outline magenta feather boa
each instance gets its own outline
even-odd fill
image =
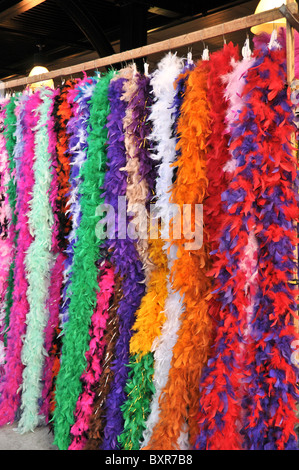
[[[25,271],[25,259],[26,253],[32,241],[32,236],[29,230],[28,221],[28,215],[34,182],[34,175],[33,168],[35,144],[34,139],[35,134],[34,130],[38,122],[38,116],[35,111],[41,102],[39,93],[35,93],[29,97],[25,105],[24,127],[25,129],[23,138],[24,142],[24,149],[21,157],[19,178],[17,180],[17,205],[18,219],[16,228],[19,232],[18,243],[15,260],[15,269],[14,273],[15,285],[13,295],[13,304],[11,310],[9,330],[7,340],[6,361],[4,373],[4,379],[1,384],[0,425],[14,422],[16,418],[16,414],[20,405],[23,365],[21,359],[21,353],[23,344],[23,340],[26,330],[26,316],[29,310],[29,306],[26,295],[28,284]]]
[[[4,372],[5,354],[5,343],[4,339],[6,327],[5,315],[6,311],[6,296],[8,285],[8,279],[10,266],[13,258],[14,248],[13,238],[14,234],[14,230],[12,224],[12,216],[10,203],[9,203],[7,191],[10,178],[9,169],[9,160],[8,153],[6,149],[6,140],[3,131],[5,116],[6,116],[5,103],[0,104],[0,170],[0,252],[1,253],[0,260],[0,378]]]
[[[104,334],[106,329],[107,321],[109,317],[109,302],[114,290],[114,270],[107,261],[100,267],[101,272],[99,280],[99,290],[97,294],[97,303],[95,311],[91,319],[90,336],[90,342],[89,349],[86,354],[87,367],[81,378],[83,386],[83,390],[79,397],[76,407],[75,416],[75,423],[71,429],[71,434],[73,438],[72,444],[70,445],[69,450],[83,450],[87,440],[86,434],[89,428],[89,419],[92,414],[95,395],[95,390],[102,372],[103,361],[102,360],[104,355],[106,343]]]

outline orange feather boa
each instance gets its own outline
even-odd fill
[[[173,356],[168,381],[160,396],[160,414],[159,421],[155,427],[149,443],[144,449],[161,449],[168,450],[178,448],[178,440],[180,435],[185,429],[187,422],[191,442],[195,440],[197,429],[196,416],[198,411],[199,391],[199,380],[202,369],[207,362],[210,343],[212,323],[208,314],[208,303],[207,296],[211,287],[211,282],[207,274],[210,268],[209,250],[205,243],[199,250],[185,250],[186,237],[179,240],[174,240],[178,248],[177,259],[172,267],[171,276],[173,286],[184,298],[185,310],[182,316],[178,338],[173,350]],[[188,77],[185,96],[178,124],[178,133],[180,137],[178,143],[179,156],[176,164],[178,168],[176,180],[173,187],[172,202],[183,208],[183,204],[202,204],[206,195],[208,183],[206,175],[207,140],[210,133],[209,106],[207,99],[207,63],[201,61]],[[191,227],[195,224],[194,210],[192,212]]]

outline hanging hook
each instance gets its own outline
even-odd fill
[[[250,48],[250,41],[248,33],[247,32],[247,36],[244,45],[242,49],[242,55],[243,59],[248,60],[251,58],[252,54],[252,52]]]
[[[277,28],[274,28],[271,34],[271,37],[269,42],[268,47],[270,50],[275,49],[280,49],[281,47],[277,39]]]
[[[209,51],[208,46],[205,46],[205,50],[204,48],[202,55],[202,60],[204,61],[208,61],[210,59],[209,55]]]
[[[224,28],[224,24],[222,24],[223,36],[223,44],[226,45],[226,41]]]
[[[192,47],[190,48],[188,48],[187,59],[187,63],[188,65],[192,65],[193,64],[192,51]]]
[[[135,62],[133,60],[133,77],[135,77],[137,73],[137,67]]]
[[[144,74],[147,78],[149,74],[149,65],[145,60],[143,57]]]

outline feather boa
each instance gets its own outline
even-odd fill
[[[49,142],[50,146],[49,150],[52,155],[52,182],[50,196],[51,204],[53,208],[55,222],[52,237],[52,249],[57,255],[56,260],[52,269],[50,290],[54,297],[49,297],[49,320],[46,332],[47,349],[48,357],[47,361],[52,366],[44,373],[49,374],[51,370],[51,379],[49,376],[45,378],[45,386],[42,395],[47,397],[47,401],[43,404],[42,408],[48,421],[52,422],[53,413],[55,408],[55,392],[57,375],[60,367],[61,345],[61,341],[60,312],[63,307],[62,302],[62,291],[64,284],[64,279],[61,275],[64,269],[66,258],[65,250],[68,245],[68,235],[72,226],[72,221],[68,214],[69,191],[70,185],[69,179],[71,170],[69,148],[69,136],[67,133],[67,124],[72,117],[73,113],[72,107],[68,101],[68,93],[74,88],[75,83],[69,79],[64,85],[57,89],[53,97],[54,102],[51,108],[49,123],[50,138]],[[59,314],[57,318],[57,308]]]
[[[200,429],[196,447],[200,449],[241,449],[240,428],[243,424],[246,447],[253,449],[272,448],[274,424],[278,425],[277,434],[284,433],[284,419],[278,410],[286,399],[288,423],[285,429],[291,430],[294,425],[292,406],[294,402],[294,368],[287,361],[291,340],[288,336],[294,327],[286,324],[294,305],[294,294],[287,285],[286,277],[290,276],[293,264],[290,260],[292,232],[290,228],[286,238],[290,237],[290,242],[280,243],[286,248],[284,261],[273,267],[276,249],[271,248],[271,232],[267,230],[272,217],[275,225],[276,215],[270,202],[270,219],[264,219],[267,209],[266,199],[272,200],[277,192],[287,190],[287,203],[278,206],[280,228],[286,218],[296,218],[294,186],[296,175],[294,162],[290,161],[290,152],[287,141],[291,132],[289,107],[285,94],[285,74],[282,51],[264,51],[248,71],[244,91],[244,107],[232,133],[233,139],[231,146],[236,163],[236,168],[232,182],[222,198],[226,203],[227,216],[220,242],[219,259],[215,270],[217,293],[222,304],[221,319],[218,329],[214,357],[209,363],[209,372],[202,383],[202,393],[199,418]],[[246,290],[247,275],[241,268],[250,240],[250,233],[256,224],[255,230],[259,245],[259,291],[255,297],[253,317],[249,328],[249,343],[246,356],[242,355],[242,344],[247,327],[247,309],[249,301]],[[288,301],[284,308],[278,308],[281,319],[275,321],[275,297],[283,297],[286,288]],[[238,422],[242,416],[240,404],[244,392],[245,423]],[[289,396],[283,392],[285,377],[288,377]],[[283,353],[276,364],[276,359],[279,346],[283,343]],[[275,407],[279,414],[279,423],[271,419],[269,413],[275,416]],[[263,257],[268,268],[268,273],[260,266]],[[279,384],[275,379],[275,373],[281,373]],[[262,240],[261,234],[267,231],[267,240]],[[273,275],[274,284],[269,283],[270,271]],[[279,190],[277,181],[286,181]],[[294,442],[294,436],[289,436],[289,445]],[[277,339],[277,329],[279,336],[284,338],[283,342]],[[275,287],[276,271],[279,281]],[[279,399],[278,394],[283,393],[285,398]],[[276,244],[278,249],[280,241],[278,236]],[[280,160],[275,164],[276,154]],[[213,409],[213,420],[209,417]],[[275,404],[271,411],[272,399]],[[278,294],[277,285],[282,292]],[[271,325],[271,315],[274,321]]]
[[[214,429],[221,428],[221,417],[217,415],[217,420],[213,421],[212,415],[215,411],[220,414],[225,408],[227,412],[223,426],[226,431],[222,434],[225,439],[229,433],[227,441],[232,449],[240,447],[239,436],[232,428],[230,419],[234,419],[238,405],[236,397],[231,391],[232,385],[237,383],[243,338],[239,330],[239,322],[244,321],[246,317],[245,313],[248,303],[247,293],[239,291],[240,303],[245,296],[244,302],[240,308],[240,321],[234,310],[230,315],[228,305],[225,318],[223,314],[223,301],[218,292],[219,286],[216,280],[210,306],[210,315],[218,321],[212,356],[204,372],[200,386],[203,395],[200,400],[199,427],[199,432],[196,443],[196,448],[208,448],[222,444],[221,438],[217,434],[217,439],[213,437]],[[217,167],[220,171],[213,177],[215,173],[215,164],[210,166],[212,189],[209,200],[215,200],[217,212],[210,214],[210,219],[220,213],[220,226],[208,223],[208,228],[212,234],[211,247],[214,272],[219,268],[218,244],[220,239],[220,250],[222,254],[223,244],[222,226],[228,224],[224,206],[219,202],[219,195],[226,190],[234,168],[239,164],[235,158],[228,159],[227,142],[222,151],[225,159],[220,155],[219,167],[217,162]],[[242,89],[243,80],[239,82],[241,76],[237,70],[246,71],[250,63],[244,62],[234,67],[237,62],[234,56],[231,70],[228,70],[223,81],[231,82],[224,94],[227,100],[232,99],[223,108],[227,115],[222,116],[222,122],[226,122],[227,127],[225,132],[231,132],[231,128],[238,115],[241,100],[238,91],[238,87]],[[218,148],[220,120],[217,128],[213,126],[212,143],[211,148]],[[229,392],[228,399],[223,388],[223,372],[229,363],[229,375],[226,379]],[[240,286],[245,286],[245,273],[240,270],[237,275]],[[213,93],[211,101],[214,118],[219,119],[219,111],[215,106]],[[232,255],[241,260],[247,255],[246,250],[242,248],[242,254],[238,251]],[[220,193],[217,193],[218,181],[222,178]],[[243,231],[242,220],[238,220],[238,229]],[[224,300],[228,297],[231,287],[223,294]],[[210,384],[220,383],[218,388]],[[210,390],[209,394],[205,393],[206,388]],[[225,141],[228,142],[228,134]],[[247,244],[250,238],[246,238]],[[224,344],[226,348],[223,352]],[[211,77],[213,81],[213,72]]]
[[[151,350],[153,342],[161,334],[161,327],[165,320],[164,310],[165,300],[167,296],[167,277],[168,271],[167,258],[163,250],[163,242],[160,237],[158,240],[153,239],[148,241],[150,259],[154,267],[151,272],[146,294],[142,299],[140,307],[136,313],[136,319],[132,328],[133,332],[130,344],[129,378],[126,385],[127,400],[122,407],[123,416],[125,421],[124,430],[119,440],[125,450],[139,450],[143,432],[146,425],[146,419],[150,410],[150,400],[154,390],[152,379],[154,371],[154,359]]]
[[[115,276],[114,292],[109,311],[109,315],[104,336],[104,341],[106,345],[105,354],[101,365],[102,367],[102,371],[95,392],[95,396],[92,413],[90,417],[87,435],[87,440],[84,450],[99,450],[103,440],[105,424],[106,424],[104,404],[110,392],[111,384],[113,381],[114,373],[111,366],[112,366],[114,358],[116,344],[119,337],[119,321],[117,313],[119,305],[119,303],[123,296],[121,288],[122,281],[120,277],[117,273]]]
[[[249,70],[244,95],[246,108],[240,116],[238,129],[244,135],[235,142],[236,151],[247,148],[243,154],[253,181],[256,197],[252,205],[252,213],[256,220],[256,233],[259,243],[258,290],[256,294],[253,316],[250,326],[248,354],[246,364],[245,396],[243,402],[245,417],[242,433],[245,437],[245,446],[250,449],[297,450],[297,437],[293,427],[298,421],[294,411],[298,397],[297,378],[298,370],[291,360],[292,351],[291,344],[298,336],[293,320],[296,309],[296,293],[290,282],[293,278],[297,265],[294,259],[294,249],[297,242],[295,223],[298,219],[298,204],[297,200],[298,184],[295,159],[290,144],[292,134],[295,130],[291,105],[286,88],[286,72],[285,51],[281,49],[263,47],[257,55],[255,66]],[[257,145],[248,147],[253,135]]]
[[[5,107],[4,126],[3,131],[8,157],[8,162],[9,178],[7,188],[7,192],[10,208],[11,217],[10,232],[9,236],[13,239],[13,258],[9,268],[7,290],[6,294],[5,315],[6,330],[4,334],[4,344],[7,345],[7,330],[9,327],[10,312],[13,300],[14,278],[15,256],[18,233],[16,230],[17,215],[16,210],[16,166],[14,155],[17,137],[21,131],[22,128],[20,112],[19,114],[17,127],[16,97],[11,97]],[[23,139],[18,138],[19,147],[23,145]],[[20,104],[18,108],[24,110],[24,105]]]
[[[97,305],[94,313],[91,319],[90,342],[89,349],[86,354],[87,367],[81,378],[83,389],[79,397],[76,408],[75,417],[75,423],[70,430],[73,437],[72,445],[70,445],[69,450],[83,450],[87,440],[85,436],[89,428],[89,419],[93,410],[93,404],[95,396],[95,388],[98,383],[102,373],[102,368],[104,352],[107,345],[105,341],[105,335],[104,335],[109,317],[109,302],[113,293],[114,285],[114,271],[107,261],[100,267],[99,284],[99,290],[97,294]]]
[[[112,79],[109,87],[108,96],[110,107],[110,112],[107,123],[108,135],[107,160],[107,170],[104,183],[104,201],[113,207],[115,214],[115,239],[106,239],[105,246],[111,254],[111,259],[116,270],[116,279],[115,292],[109,318],[109,328],[106,335],[107,348],[102,373],[96,395],[98,397],[95,401],[90,424],[90,429],[86,449],[98,449],[102,446],[109,408],[106,414],[106,401],[111,399],[114,388],[114,375],[121,366],[121,362],[114,364],[115,354],[115,348],[119,346],[120,339],[118,332],[120,321],[118,309],[122,307],[124,313],[126,306],[125,299],[122,298],[122,284],[121,277],[124,273],[123,263],[129,263],[126,254],[129,246],[127,240],[119,238],[120,228],[118,222],[118,197],[126,195],[126,174],[123,170],[126,162],[123,127],[122,123],[126,110],[126,104],[121,98],[125,81],[130,78],[132,72],[129,68],[123,70]],[[113,413],[113,418],[117,412],[117,408]]]
[[[3,368],[5,361],[6,330],[8,326],[6,320],[6,311],[7,293],[9,277],[9,270],[13,259],[14,247],[13,239],[14,235],[14,229],[12,225],[12,217],[11,208],[7,192],[10,180],[9,163],[8,153],[6,147],[6,141],[4,133],[4,125],[6,114],[5,109],[7,102],[1,103],[0,116],[0,249],[1,253],[0,262],[0,379],[3,374]]]
[[[68,217],[68,207],[70,184],[70,174],[71,168],[69,150],[69,137],[67,131],[67,124],[72,117],[72,107],[68,100],[68,92],[74,88],[75,83],[70,80],[68,80],[61,88],[59,93],[55,97],[55,102],[53,111],[55,116],[55,131],[57,135],[57,145],[56,150],[57,156],[58,192],[58,196],[57,203],[59,210],[58,214],[60,223],[58,237],[59,245],[61,252],[67,248],[67,236],[71,229],[72,222],[70,217]]]
[[[183,62],[175,55],[167,55],[160,63],[157,71],[153,76],[152,81],[154,93],[162,100],[166,100],[164,111],[168,108],[168,113],[164,115],[163,126],[159,125],[159,107],[157,106],[157,111],[153,110],[151,117],[153,123],[152,140],[157,142],[157,155],[160,155],[160,166],[158,172],[157,189],[157,211],[164,223],[169,223],[169,212],[172,207],[170,200],[170,195],[175,174],[173,163],[176,159],[178,152],[176,145],[178,140],[176,127],[178,122],[185,89],[186,80],[191,70],[188,66],[183,69]],[[181,315],[184,307],[180,293],[174,291],[168,275],[167,282],[168,295],[165,301],[165,321],[162,327],[161,335],[154,340],[152,347],[154,354],[154,368],[153,383],[155,391],[152,397],[149,414],[143,436],[143,447],[146,447],[152,434],[153,430],[159,419],[159,399],[162,389],[166,385],[171,362],[173,347],[177,339],[177,332],[179,328]],[[173,262],[176,258],[176,249],[167,240],[163,249],[167,249],[168,269],[170,272]],[[187,435],[183,432],[178,439],[180,448],[187,448]],[[165,126],[168,131],[168,141],[162,130]],[[169,84],[164,88],[159,86],[161,76],[161,83]]]
[[[35,131],[35,155],[33,168],[35,181],[33,186],[32,197],[28,214],[29,230],[34,239],[26,252],[25,263],[26,275],[28,283],[27,296],[29,308],[26,318],[27,327],[22,350],[22,362],[24,366],[22,385],[21,417],[17,429],[22,433],[33,431],[39,423],[39,401],[42,391],[41,381],[44,357],[43,353],[44,339],[44,331],[48,318],[48,312],[46,305],[48,294],[51,268],[53,263],[53,258],[51,251],[53,216],[48,194],[51,183],[51,156],[48,151],[48,130],[47,126],[48,114],[51,103],[52,90],[43,88],[39,92],[41,102],[35,111],[39,118]]]
[[[148,256],[148,249],[147,228],[139,220],[138,216],[134,215],[136,204],[148,210],[148,203],[151,196],[151,190],[153,187],[154,175],[149,173],[153,166],[149,157],[149,151],[147,143],[147,136],[150,130],[147,120],[148,114],[149,87],[149,77],[142,77],[139,73],[135,73],[132,80],[126,82],[123,98],[128,103],[125,118],[124,116],[125,139],[125,143],[127,154],[127,161],[124,171],[126,171],[128,176],[128,182],[126,192],[128,203],[127,211],[132,217],[130,226],[134,228],[137,239],[136,244],[139,256],[143,264],[145,276],[145,282],[148,282],[151,270],[153,266]]]
[[[167,384],[163,389],[160,403],[161,409],[158,423],[155,427],[149,443],[144,449],[173,449],[178,448],[178,439],[185,426],[185,422],[188,418],[190,430],[194,432],[194,422],[198,399],[198,383],[201,369],[207,359],[209,341],[211,329],[211,323],[207,311],[207,301],[205,297],[209,290],[211,284],[205,273],[210,268],[208,252],[205,244],[201,249],[188,251],[183,248],[187,240],[183,237],[176,241],[178,248],[177,258],[172,267],[173,287],[184,296],[185,311],[182,316],[182,322],[178,334],[178,338],[173,350],[173,356]],[[181,206],[188,203],[202,204],[207,189],[206,166],[206,141],[209,135],[209,122],[207,96],[207,71],[204,63],[200,63],[190,74],[188,79],[185,98],[181,110],[181,115],[178,125],[180,155],[177,162],[178,168],[177,176],[172,193],[172,201]],[[191,221],[194,225],[194,213]]]
[[[134,241],[128,237],[123,240],[116,240],[112,248],[111,260],[123,280],[121,288],[123,293],[123,298],[119,301],[118,316],[119,327],[121,332],[116,343],[115,358],[111,367],[114,375],[110,390],[105,404],[106,422],[104,430],[104,436],[101,448],[105,450],[113,450],[119,448],[118,438],[123,430],[124,422],[121,407],[126,399],[125,387],[128,376],[129,350],[129,342],[132,335],[131,329],[133,325],[136,311],[139,307],[144,291],[142,267]],[[121,86],[121,93],[118,97],[117,102],[122,102],[122,118],[116,127],[110,127],[110,133],[112,145],[110,159],[111,170],[113,166],[111,162],[113,155],[117,166],[123,176],[115,186],[114,197],[107,198],[107,189],[105,200],[113,204],[113,199],[118,196],[127,195],[127,210],[130,211],[131,204],[138,201],[145,201],[148,194],[148,188],[144,178],[140,180],[138,158],[134,158],[137,151],[134,130],[137,123],[134,119],[134,108],[131,103],[135,98],[138,91],[138,75],[134,75],[131,67],[126,72],[126,79]],[[113,136],[118,136],[122,125],[124,136],[124,141],[120,147],[116,146]],[[107,178],[111,179],[111,173],[108,171]],[[135,194],[136,187],[141,190]],[[144,103],[138,109],[144,109]],[[116,112],[116,108],[113,107],[112,111]],[[137,179],[139,186],[135,186]],[[127,184],[125,183],[127,175]],[[106,188],[108,184],[106,179]],[[118,84],[118,80],[114,83]]]
[[[81,213],[80,203],[81,195],[79,192],[80,184],[82,181],[81,175],[81,170],[86,160],[88,131],[88,121],[90,116],[89,103],[96,84],[96,78],[86,78],[76,84],[74,88],[68,91],[67,99],[70,107],[73,111],[73,116],[69,119],[66,129],[69,136],[69,149],[71,170],[70,173],[70,186],[69,199],[67,203],[68,211],[68,216],[72,221],[72,227],[70,231],[67,235],[68,244],[66,250],[66,258],[64,274],[64,278],[63,295],[61,312],[60,316],[62,329],[64,324],[68,319],[68,308],[70,300],[71,290],[71,275],[74,252],[74,246],[76,242],[76,233],[80,223]]]
[[[225,44],[222,50],[212,53],[208,62],[209,71],[208,78],[208,91],[207,95],[210,107],[210,119],[212,132],[208,141],[207,168],[208,188],[204,211],[205,223],[210,251],[212,265],[216,259],[214,254],[217,250],[219,246],[219,240],[221,233],[224,215],[224,211],[222,206],[221,195],[227,188],[230,180],[230,173],[225,171],[225,166],[229,161],[231,156],[228,148],[229,136],[226,131],[226,114],[228,110],[228,102],[225,96],[225,87],[223,81],[223,75],[231,73],[233,69],[233,63],[239,60],[238,48],[231,43]],[[213,320],[218,321],[221,304],[212,295],[209,302],[209,314]]]
[[[34,174],[33,170],[35,142],[34,143],[35,129],[38,122],[38,117],[35,111],[40,103],[40,99],[38,94],[33,94],[25,103],[24,126],[24,135],[23,133],[24,146],[22,155],[17,156],[21,157],[20,168],[20,176],[17,180],[17,197],[16,210],[18,214],[16,229],[19,233],[17,249],[15,259],[13,303],[10,314],[10,324],[7,339],[6,359],[4,380],[1,385],[0,425],[14,422],[16,414],[19,408],[21,397],[21,390],[23,366],[21,359],[21,355],[23,344],[23,338],[26,332],[26,318],[29,308],[27,297],[28,282],[26,277],[25,264],[26,253],[32,243],[33,237],[29,230],[28,217],[30,209],[30,204],[34,180]]]
[[[57,205],[58,193],[57,154],[56,155],[57,137],[54,129],[55,123],[53,111],[55,101],[59,90],[55,90],[52,95],[52,99],[49,106],[47,123],[49,143],[48,144],[48,150],[51,160],[51,179],[49,195],[49,200],[51,205],[53,217],[52,236],[52,244],[51,251],[54,257],[54,264],[51,271],[49,294],[46,307],[50,313],[45,331],[45,339],[44,346],[46,353],[42,381],[43,385],[42,396],[42,404],[40,408],[40,414],[44,416],[46,423],[50,425],[50,411],[53,406],[53,392],[51,395],[52,379],[57,359],[53,353],[53,344],[55,344],[55,326],[59,324],[59,309],[61,298],[61,288],[63,280],[63,276],[64,254],[59,251],[58,239],[59,225],[58,209]]]
[[[149,254],[154,268],[150,276],[146,295],[143,299],[139,310],[136,314],[136,319],[133,329],[134,333],[130,342],[130,352],[132,356],[130,360],[130,379],[126,386],[128,398],[123,407],[125,422],[124,432],[121,436],[122,446],[126,449],[139,449],[143,431],[146,427],[146,419],[150,411],[150,402],[154,389],[152,377],[154,372],[154,366],[152,346],[160,335],[162,326],[165,320],[164,309],[167,292],[167,273],[168,269],[166,256],[162,251],[164,243],[160,240],[149,240]],[[156,216],[163,220],[167,218],[168,201],[169,197],[168,191],[171,185],[171,173],[170,162],[175,152],[175,139],[171,140],[172,124],[171,116],[172,112],[170,108],[172,104],[174,92],[173,83],[183,65],[183,61],[179,59],[174,55],[168,54],[161,62],[158,69],[151,77],[150,84],[153,89],[153,97],[154,101],[151,107],[149,119],[152,124],[152,129],[149,139],[156,144],[151,154],[152,160],[161,162],[157,173],[155,202]]]
[[[246,82],[246,75],[248,70],[254,65],[255,59],[252,54],[244,57],[242,61],[238,62],[234,60],[232,63],[233,70],[222,78],[225,85],[225,97],[228,102],[228,107],[225,118],[226,124],[226,132],[230,137],[234,132],[234,128],[245,103],[243,99],[243,92]],[[245,272],[246,277],[245,292],[249,300],[246,308],[247,324],[244,333],[244,345],[241,343],[241,360],[245,359],[246,344],[248,341],[248,326],[251,321],[254,305],[254,298],[257,291],[257,278],[258,256],[258,242],[255,233],[255,224],[249,232],[248,243],[244,251],[244,256],[240,263],[240,269]],[[226,171],[233,175],[238,163],[230,146],[229,147],[231,158],[224,167],[224,171]],[[241,392],[242,396],[245,393]],[[232,143],[232,136],[230,141]]]
[[[88,137],[88,146],[87,159],[82,171],[82,184],[80,185],[82,218],[77,231],[78,238],[74,250],[74,256],[72,276],[72,294],[69,306],[69,319],[65,327],[62,350],[63,358],[56,382],[56,407],[54,413],[55,444],[61,449],[67,449],[70,444],[70,428],[74,423],[74,411],[82,386],[80,379],[86,366],[86,359],[85,354],[88,348],[89,338],[89,323],[96,304],[97,276],[96,262],[99,257],[99,248],[100,242],[96,235],[96,225],[99,218],[95,216],[97,207],[101,200],[101,187],[104,180],[106,161],[106,149],[107,131],[105,126],[109,109],[109,103],[107,97],[109,82],[115,72],[111,72],[101,78],[97,84],[91,99],[90,118],[91,131]]]

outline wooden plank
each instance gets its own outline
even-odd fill
[[[230,21],[226,23],[214,26],[166,40],[145,46],[87,62],[51,71],[48,73],[37,76],[10,80],[0,84],[0,89],[21,87],[43,80],[53,79],[57,77],[71,75],[89,70],[98,69],[118,63],[129,62],[135,59],[161,52],[172,50],[176,50],[181,47],[189,46],[197,42],[205,41],[211,38],[230,34],[230,33],[242,30],[247,30],[254,26],[278,19],[282,18],[282,14],[277,7],[275,9]],[[288,5],[289,10],[294,14],[298,13],[298,4],[293,2]]]
[[[4,23],[9,20],[27,11],[44,2],[46,0],[22,0],[15,5],[11,7],[0,13],[0,23]]]

